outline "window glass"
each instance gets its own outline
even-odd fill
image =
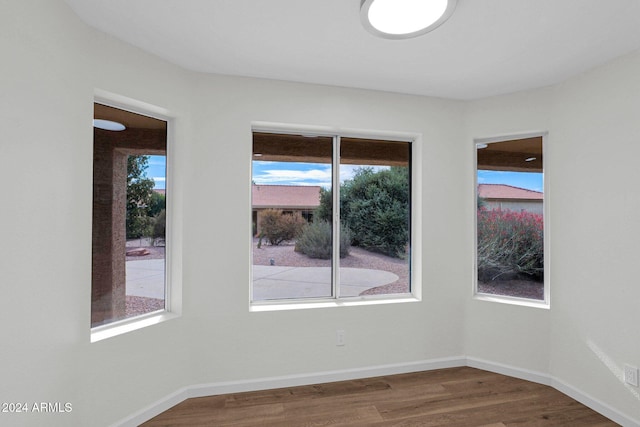
[[[340,172],[341,176],[340,193],[340,215],[341,221],[340,296],[351,296],[408,293],[410,289],[410,270],[409,266],[410,252],[410,144],[406,142],[385,141],[349,138],[341,138]]]
[[[95,327],[157,311],[165,310],[166,296],[165,264],[166,192],[166,145],[167,141],[166,122],[99,104],[94,105],[94,118],[113,121],[124,125],[124,130],[111,130],[94,126],[92,269],[92,281],[91,326]]]
[[[320,209],[320,201],[332,192],[332,179],[333,137],[308,138],[297,135],[282,135],[255,133],[253,143],[252,179],[253,301],[333,297],[332,274],[332,233],[331,222],[332,212],[330,204]]]
[[[537,137],[485,144],[477,144],[477,293],[538,300],[545,300],[544,272],[544,194],[542,137]]]
[[[391,294],[405,294],[410,292],[410,143],[335,136],[310,137],[254,132],[253,139],[252,179],[252,300],[259,301],[322,298],[343,298]]]

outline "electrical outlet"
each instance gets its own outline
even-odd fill
[[[637,387],[639,386],[638,369],[639,368],[629,365],[625,364],[624,367],[624,382],[633,386]]]
[[[337,330],[336,333],[336,346],[344,346],[346,343],[346,332],[343,330]]]

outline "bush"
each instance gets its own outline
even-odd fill
[[[295,251],[305,254],[311,258],[330,259],[332,255],[332,230],[331,223],[327,221],[316,221],[306,226],[301,235],[296,242]],[[349,253],[351,239],[349,230],[345,227],[341,227],[340,234],[340,258],[346,257]]]
[[[143,237],[150,236],[152,232],[153,224],[153,218],[145,215],[138,215],[134,216],[126,217],[126,239],[135,239]]]
[[[270,244],[276,246],[285,241],[292,240],[299,236],[307,222],[298,212],[291,214],[285,214],[280,210],[272,209],[268,209],[258,213],[261,235],[265,237]]]
[[[345,182],[341,188],[341,215],[351,231],[354,246],[359,246],[369,251],[381,253],[388,256],[402,258],[406,256],[406,250],[409,239],[410,198],[409,177],[409,167],[392,167],[388,169],[375,172],[370,168],[363,168],[357,169],[353,179]]]
[[[166,210],[162,209],[159,213],[154,219],[152,234],[152,238],[165,238],[166,224]]]
[[[478,277],[482,280],[493,280],[503,275],[524,274],[538,280],[542,279],[544,270],[543,247],[543,219],[542,215],[524,212],[479,209],[477,222],[478,256]]]
[[[166,196],[155,191],[154,190],[151,194],[150,200],[148,208],[148,215],[150,216],[157,217],[161,211],[166,209]]]
[[[340,185],[340,216],[350,231],[353,245],[361,247],[369,251],[381,253],[392,257],[405,258],[409,241],[410,203],[409,167],[394,166],[387,169],[376,171],[370,167],[361,167],[356,169],[354,177]],[[313,214],[315,218],[330,221],[332,217],[332,191],[322,189],[320,196],[320,205]]]

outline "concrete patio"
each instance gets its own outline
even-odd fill
[[[253,265],[253,300],[283,299],[321,297],[331,297],[331,267],[307,267],[273,266]],[[397,281],[399,276],[387,271],[357,268],[340,268],[340,296],[356,296],[368,289]]]
[[[253,265],[253,300],[289,299],[296,298],[331,297],[331,267],[302,267]],[[165,291],[164,283],[165,265],[162,259],[126,261],[126,295],[163,299]],[[387,271],[357,268],[340,268],[341,296],[357,296],[364,291],[379,286],[395,282],[399,276]]]
[[[151,259],[147,260],[126,261],[126,295],[131,296],[136,296],[161,299],[165,299],[165,288],[164,284],[165,268],[165,264],[163,259]]]

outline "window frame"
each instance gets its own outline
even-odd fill
[[[332,190],[333,206],[339,206],[340,191],[339,168],[339,138],[359,138],[406,142],[410,144],[410,233],[411,249],[409,261],[410,292],[405,294],[364,295],[349,297],[339,297],[339,268],[332,268],[332,284],[333,296],[322,298],[301,298],[262,300],[253,300],[253,272],[250,268],[249,289],[249,310],[257,312],[299,309],[414,302],[422,301],[422,271],[421,267],[422,247],[421,239],[422,221],[422,184],[422,135],[418,133],[398,131],[386,131],[350,128],[264,122],[251,122],[250,137],[257,132],[296,135],[311,137],[334,137],[334,150],[332,154],[333,168],[338,164],[338,169],[332,169]],[[333,231],[334,241],[339,242],[339,219],[334,211]],[[332,266],[339,266],[339,248],[339,243],[333,246]],[[248,157],[252,166],[253,145],[251,141]],[[252,212],[251,185],[249,185],[249,212]],[[249,253],[251,253],[253,243],[249,238]],[[253,166],[249,169],[251,182]],[[250,267],[253,260],[250,254]]]
[[[91,106],[96,103],[161,120],[167,122],[166,139],[166,160],[165,181],[166,195],[165,252],[164,285],[165,289],[164,298],[164,309],[114,321],[106,324],[90,327],[90,342],[93,343],[180,317],[182,313],[182,283],[180,279],[180,265],[176,264],[179,235],[175,230],[176,224],[174,218],[175,214],[175,185],[173,181],[175,136],[175,118],[168,109],[100,89],[95,89]],[[92,308],[90,303],[89,317],[91,317]]]
[[[549,187],[547,169],[548,159],[547,155],[548,131],[534,131],[490,137],[474,138],[471,145],[473,156],[473,205],[476,206],[478,195],[478,166],[477,145],[496,143],[529,138],[542,138],[542,155],[543,161],[542,165],[543,181],[543,257],[544,261],[543,284],[544,299],[540,300],[503,295],[482,293],[478,291],[478,235],[477,208],[473,208],[473,239],[472,296],[474,300],[501,303],[535,308],[550,309],[551,305],[550,296],[550,236],[548,192]]]

